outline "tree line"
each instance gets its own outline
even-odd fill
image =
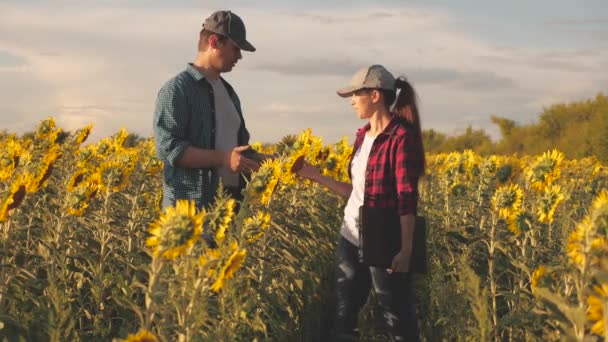
[[[600,93],[593,98],[569,103],[559,103],[543,109],[536,122],[524,125],[518,123],[511,119],[497,116],[491,116],[492,122],[497,125],[500,131],[500,137],[496,142],[482,129],[474,129],[470,126],[460,135],[450,136],[432,129],[423,130],[423,140],[425,148],[428,153],[436,153],[458,151],[469,149],[481,155],[502,154],[511,155],[538,154],[554,148],[563,152],[567,158],[572,159],[594,156],[604,163],[608,163],[608,97]]]
[[[485,156],[493,154],[512,155],[539,154],[553,148],[557,149],[564,153],[567,158],[572,159],[594,156],[602,162],[608,164],[608,97],[600,93],[594,98],[574,102],[555,104],[543,110],[535,123],[525,125],[519,124],[511,119],[492,115],[491,120],[500,129],[500,137],[497,141],[493,141],[488,133],[481,129],[475,129],[470,126],[460,135],[448,135],[432,129],[423,130],[423,141],[427,153],[437,153],[457,151],[462,151],[468,149]],[[145,138],[135,133],[130,133],[126,143],[130,147]],[[33,136],[33,132],[23,133],[22,137]],[[0,131],[0,138],[7,135],[8,131]],[[66,138],[71,132],[64,132],[60,138]]]

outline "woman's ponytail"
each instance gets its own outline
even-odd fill
[[[403,118],[411,125],[414,130],[416,140],[421,149],[418,157],[421,168],[420,176],[424,174],[425,166],[425,159],[420,120],[417,101],[417,96],[413,86],[409,83],[405,77],[398,77],[395,82],[395,86],[398,91],[397,98],[393,107],[393,112],[399,117]]]

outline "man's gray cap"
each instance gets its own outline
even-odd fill
[[[246,40],[246,31],[244,23],[240,17],[231,11],[216,11],[204,21],[203,28],[207,30],[227,37],[230,39],[242,50],[253,52],[256,50],[254,46]]]
[[[355,91],[363,89],[378,89],[395,90],[395,79],[393,75],[381,65],[371,65],[371,66],[362,68],[356,72],[351,81],[350,85],[338,90],[337,89],[337,94],[342,97],[350,97]]]

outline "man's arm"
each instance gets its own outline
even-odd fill
[[[224,167],[234,172],[250,172],[259,168],[259,163],[241,156],[241,152],[246,150],[248,146],[237,147],[231,151],[224,151],[205,149],[193,146],[187,137],[187,129],[190,113],[183,90],[173,81],[164,85],[159,92],[156,103],[153,126],[157,156],[171,165],[186,168],[213,168]]]
[[[246,145],[244,146],[239,146],[232,150],[227,152],[216,150],[203,149],[191,146],[186,147],[186,148],[177,162],[178,166],[186,168],[216,168],[223,167],[235,172],[243,172],[248,173],[256,170],[260,167],[257,161],[247,158],[242,155],[243,151],[247,150],[250,146]]]

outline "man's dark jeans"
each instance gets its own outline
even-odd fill
[[[366,266],[359,261],[359,253],[358,248],[343,237],[340,237],[337,249],[336,272],[336,314],[333,331],[335,341],[352,341],[357,339],[356,327],[359,311],[366,302],[372,285],[375,291],[378,305],[383,317],[388,335],[392,341],[419,341],[416,313],[415,295],[410,274],[406,273],[397,273],[389,274],[386,269],[375,267]]]

